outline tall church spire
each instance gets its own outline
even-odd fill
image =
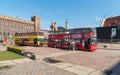
[[[65,27],[67,30],[68,28],[68,20],[66,18]]]

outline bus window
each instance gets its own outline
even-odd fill
[[[29,41],[29,39],[24,39],[24,41]]]
[[[71,34],[74,34],[75,32],[74,28],[73,30],[72,28],[70,31]]]
[[[53,40],[56,42],[58,42],[58,39]]]
[[[83,31],[81,32],[86,33],[91,31],[87,28],[85,28],[81,30]]]
[[[48,39],[48,42],[52,42],[52,40],[50,39]]]
[[[66,42],[68,42],[70,40],[67,38],[63,40]]]
[[[81,29],[77,29],[75,33],[81,33],[83,31]]]
[[[64,39],[60,39],[60,42],[63,43],[64,41]]]
[[[75,39],[76,44],[77,43],[81,43],[82,40],[80,39]]]
[[[96,28],[91,28],[91,32],[97,33],[96,32]]]
[[[15,39],[15,42],[21,41],[21,39]]]
[[[55,42],[55,40],[53,39],[48,39],[48,42]]]

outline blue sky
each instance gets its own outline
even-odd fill
[[[62,26],[65,27],[65,20],[68,19],[69,26],[67,27],[69,28],[92,27],[99,27],[101,23],[101,19],[104,17],[107,17],[116,16],[120,15],[120,0],[2,0],[0,3],[0,14],[16,17],[18,17],[24,19],[30,20],[32,15],[38,14],[41,18],[42,29],[45,29],[50,30],[50,28],[49,28],[52,21],[54,21],[56,22],[58,26]]]

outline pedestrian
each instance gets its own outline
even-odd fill
[[[75,50],[75,41],[73,40],[71,44],[72,44],[72,50]]]
[[[71,41],[69,39],[68,44],[68,48],[70,51],[71,47]]]

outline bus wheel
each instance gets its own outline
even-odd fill
[[[75,46],[75,50],[79,50],[78,46]]]
[[[57,48],[57,45],[55,43],[54,48]]]

